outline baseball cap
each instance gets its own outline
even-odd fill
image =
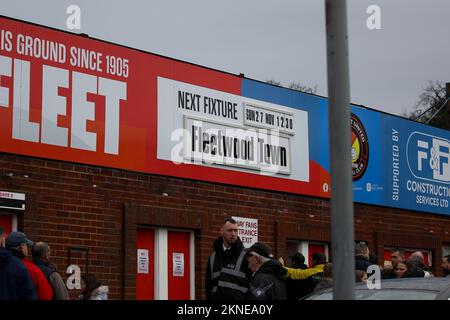
[[[260,242],[257,242],[247,249],[246,250],[247,252],[246,257],[251,256],[253,252],[254,253],[267,258],[272,258],[271,251],[271,249],[266,245]]]
[[[18,247],[22,244],[33,245],[33,242],[27,238],[27,237],[24,233],[20,232],[11,232],[6,239],[5,246],[8,248],[13,248]]]

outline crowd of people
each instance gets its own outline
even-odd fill
[[[213,252],[209,258],[205,278],[206,299],[211,300],[297,300],[310,294],[333,287],[333,267],[332,262],[328,262],[324,253],[316,252],[312,253],[312,264],[309,268],[305,263],[305,257],[300,253],[294,254],[291,258],[292,262],[291,267],[284,266],[284,258],[276,259],[267,245],[257,242],[246,250],[238,235],[238,225],[234,219],[228,217],[222,226],[221,235],[214,241]],[[394,248],[391,252],[391,262],[379,267],[382,279],[417,277],[429,278],[434,276],[430,268],[425,264],[423,254],[419,251],[415,252],[406,260],[404,250]],[[368,276],[367,272],[377,263],[375,255],[371,254],[367,245],[363,243],[356,243],[355,248],[355,282],[368,282]],[[442,268],[445,276],[450,278],[450,254],[443,258]]]
[[[0,300],[71,300],[66,286],[60,274],[50,260],[50,248],[48,244],[44,242],[39,242],[33,243],[23,232],[12,232],[7,237],[4,229],[0,226]],[[78,299],[83,300],[107,300],[108,287],[102,285],[93,275],[86,274],[81,277],[81,288],[82,292]]]
[[[221,227],[221,235],[213,242],[213,251],[208,260],[205,278],[206,300],[297,300],[310,294],[333,287],[333,265],[323,253],[317,252],[312,253],[312,264],[308,267],[305,263],[305,258],[299,251],[291,257],[291,267],[286,266],[283,258],[276,259],[270,247],[260,241],[246,249],[238,236],[238,223],[233,219],[228,217]],[[0,300],[69,300],[70,296],[65,283],[50,259],[51,250],[48,244],[44,242],[33,243],[23,232],[12,232],[5,238],[5,230],[0,227]],[[429,278],[434,276],[431,269],[425,264],[423,253],[419,251],[415,252],[407,259],[403,250],[394,248],[391,252],[390,263],[378,267],[383,279],[415,277]],[[376,259],[365,243],[357,243],[355,247],[355,282],[367,282],[370,266],[376,265]],[[84,274],[81,279],[81,287],[82,293],[78,296],[78,300],[108,300],[108,287],[103,285],[93,274]],[[450,254],[443,258],[442,265],[444,276],[450,278]]]

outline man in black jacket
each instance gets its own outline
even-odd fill
[[[280,262],[272,258],[270,248],[262,243],[258,242],[248,248],[246,258],[253,275],[250,281],[250,286],[247,295],[247,299],[252,300],[287,300],[285,282],[287,272]]]
[[[373,264],[369,261],[369,249],[367,245],[363,243],[357,243],[355,246],[355,270],[361,270],[367,273],[367,268]]]
[[[0,245],[0,300],[35,300],[38,298],[30,275],[27,269],[20,259],[12,255],[11,251]],[[5,231],[1,226],[0,229],[0,239],[4,238]]]
[[[290,278],[287,278],[285,283],[286,287],[287,297],[288,300],[298,300],[307,294],[304,284],[306,282],[303,280],[294,280]],[[304,270],[309,268],[305,263],[305,258],[303,254],[297,251],[291,258],[291,268],[300,269]]]
[[[206,300],[243,300],[248,289],[248,279],[250,273],[248,269],[247,264],[244,258],[245,254],[244,247],[238,236],[238,226],[236,221],[231,218],[227,218],[222,226],[222,236],[215,240],[213,246],[214,251],[209,258],[206,270],[205,280]]]

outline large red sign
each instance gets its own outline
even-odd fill
[[[206,167],[194,164],[179,164],[157,157],[157,127],[166,125],[158,122],[158,80],[163,78],[236,96],[241,95],[241,78],[236,76],[85,37],[5,18],[0,18],[0,151],[5,152],[149,173],[162,174],[187,178],[320,196],[329,196],[329,189],[326,185],[329,181],[329,174],[321,168],[304,181],[293,180],[288,177],[267,176],[243,170],[237,172],[234,168]],[[266,117],[278,116],[292,127],[292,121],[287,114],[265,109]],[[273,160],[273,152],[268,148],[263,150],[265,159],[269,162]],[[273,151],[288,151],[289,143]],[[253,113],[256,107],[247,107]],[[285,130],[288,136],[294,134]],[[282,152],[283,160],[288,159]],[[190,97],[186,95],[186,104]],[[310,170],[317,170],[313,165]]]

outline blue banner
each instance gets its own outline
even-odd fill
[[[352,105],[351,129],[353,196],[354,202],[441,214],[450,215],[450,132],[384,113]],[[329,132],[328,107],[328,99],[250,80],[244,79],[242,83],[242,95],[248,97],[274,103],[308,112],[309,150],[310,162],[318,165],[310,167],[310,178],[319,175],[318,168],[329,174],[330,170],[329,135],[334,133]],[[325,184],[319,188],[326,188]]]
[[[450,198],[450,132],[394,117],[386,116],[385,143],[384,157],[387,165],[385,169],[386,183],[386,205],[396,207],[421,211],[445,214],[450,214],[449,202]]]
[[[354,201],[363,203],[450,215],[449,203],[450,199],[450,132],[397,117],[370,110],[352,107],[352,157],[354,170],[361,170],[353,173],[354,185]],[[362,160],[366,168],[362,165],[358,166],[359,162],[355,164],[355,156],[359,155],[358,151],[363,149],[363,143],[367,149],[367,154]],[[359,142],[355,136],[354,131],[366,138],[359,137]]]

